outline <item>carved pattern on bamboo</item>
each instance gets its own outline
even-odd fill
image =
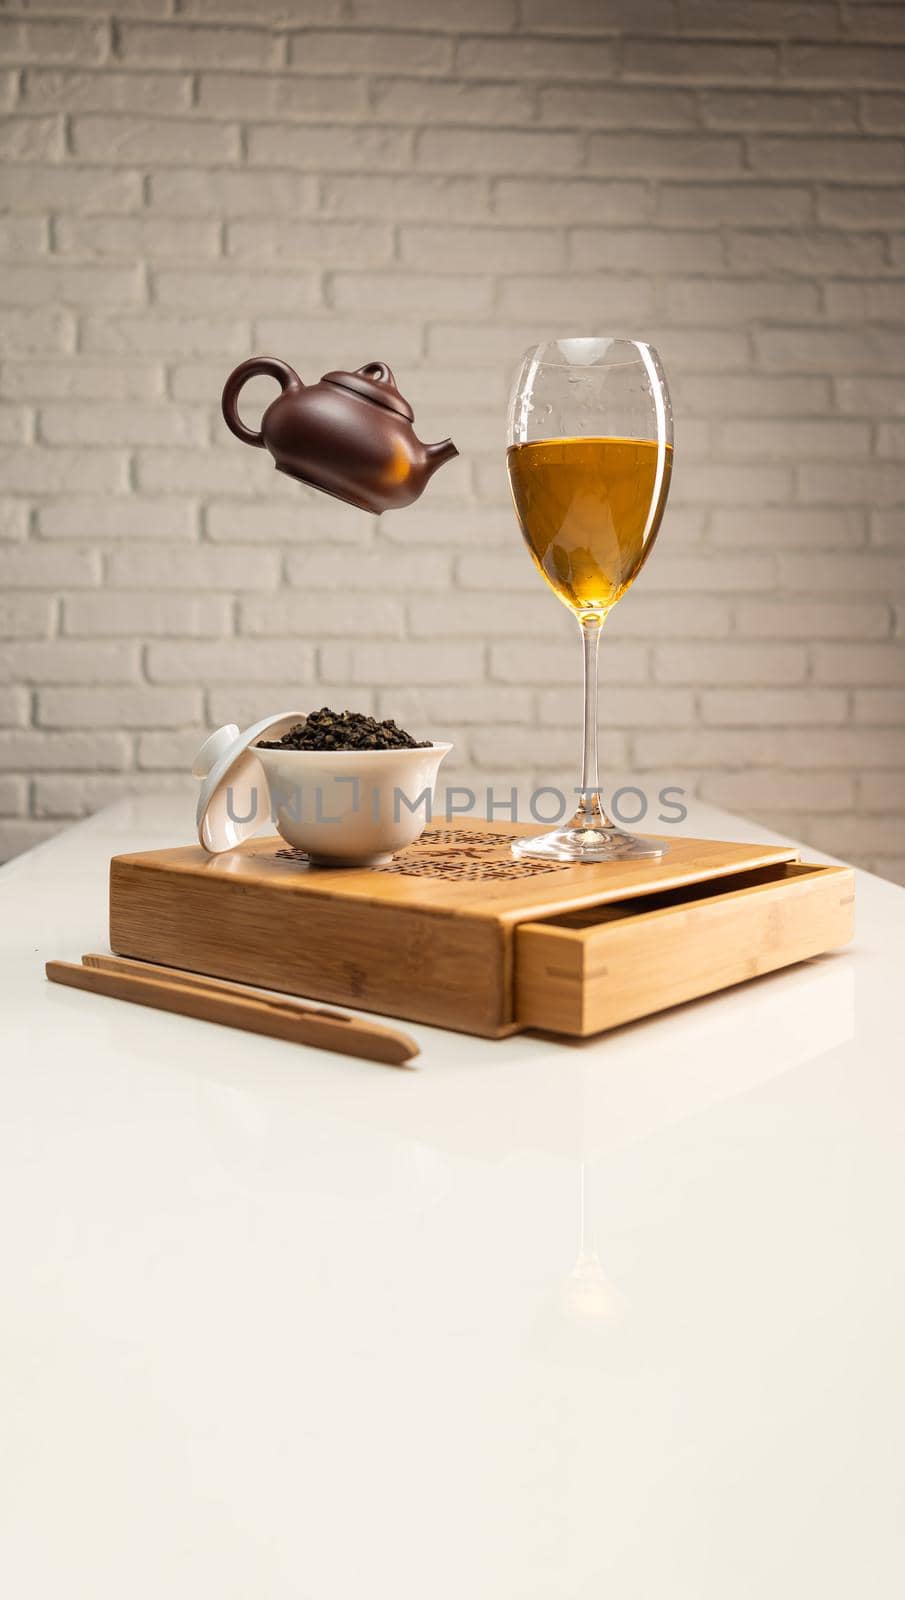
[[[428,828],[416,842],[395,856],[392,861],[370,870],[406,876],[438,878],[447,881],[486,881],[525,878],[569,869],[569,863],[517,860],[510,855],[508,838],[497,833],[458,829]],[[275,855],[282,859],[305,862],[309,859],[303,851],[289,847],[276,850]]]

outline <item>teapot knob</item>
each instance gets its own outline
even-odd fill
[[[395,377],[390,367],[385,362],[371,362],[356,370],[358,375],[397,387]]]

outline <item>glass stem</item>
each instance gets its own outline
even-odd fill
[[[604,810],[599,788],[598,757],[598,657],[603,618],[599,615],[589,614],[579,619],[582,632],[583,652],[583,676],[584,720],[580,803],[572,824],[585,827],[611,826]]]

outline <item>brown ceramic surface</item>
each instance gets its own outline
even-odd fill
[[[383,362],[371,362],[354,372],[331,371],[316,384],[305,385],[288,363],[274,357],[254,357],[234,369],[223,390],[222,409],[227,426],[242,442],[271,451],[277,469],[333,496],[374,513],[404,507],[417,499],[438,467],[459,453],[450,439],[427,446],[414,435],[412,408],[398,391],[391,369]],[[261,374],[273,377],[281,384],[281,392],[264,413],[259,432],[249,428],[239,419],[237,404],[240,391],[247,379]]]

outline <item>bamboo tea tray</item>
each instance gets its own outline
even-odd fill
[[[197,846],[116,856],[110,864],[110,944],[117,954],[489,1037],[533,1027],[575,1037],[589,1035],[822,953],[846,942],[853,933],[854,877],[851,868],[801,864],[795,850],[673,837],[662,861],[576,866],[511,858],[510,837],[533,830],[523,825],[459,821],[453,826],[431,825],[418,841],[380,869],[316,869],[278,837],[257,838],[223,855],[210,856]]]

